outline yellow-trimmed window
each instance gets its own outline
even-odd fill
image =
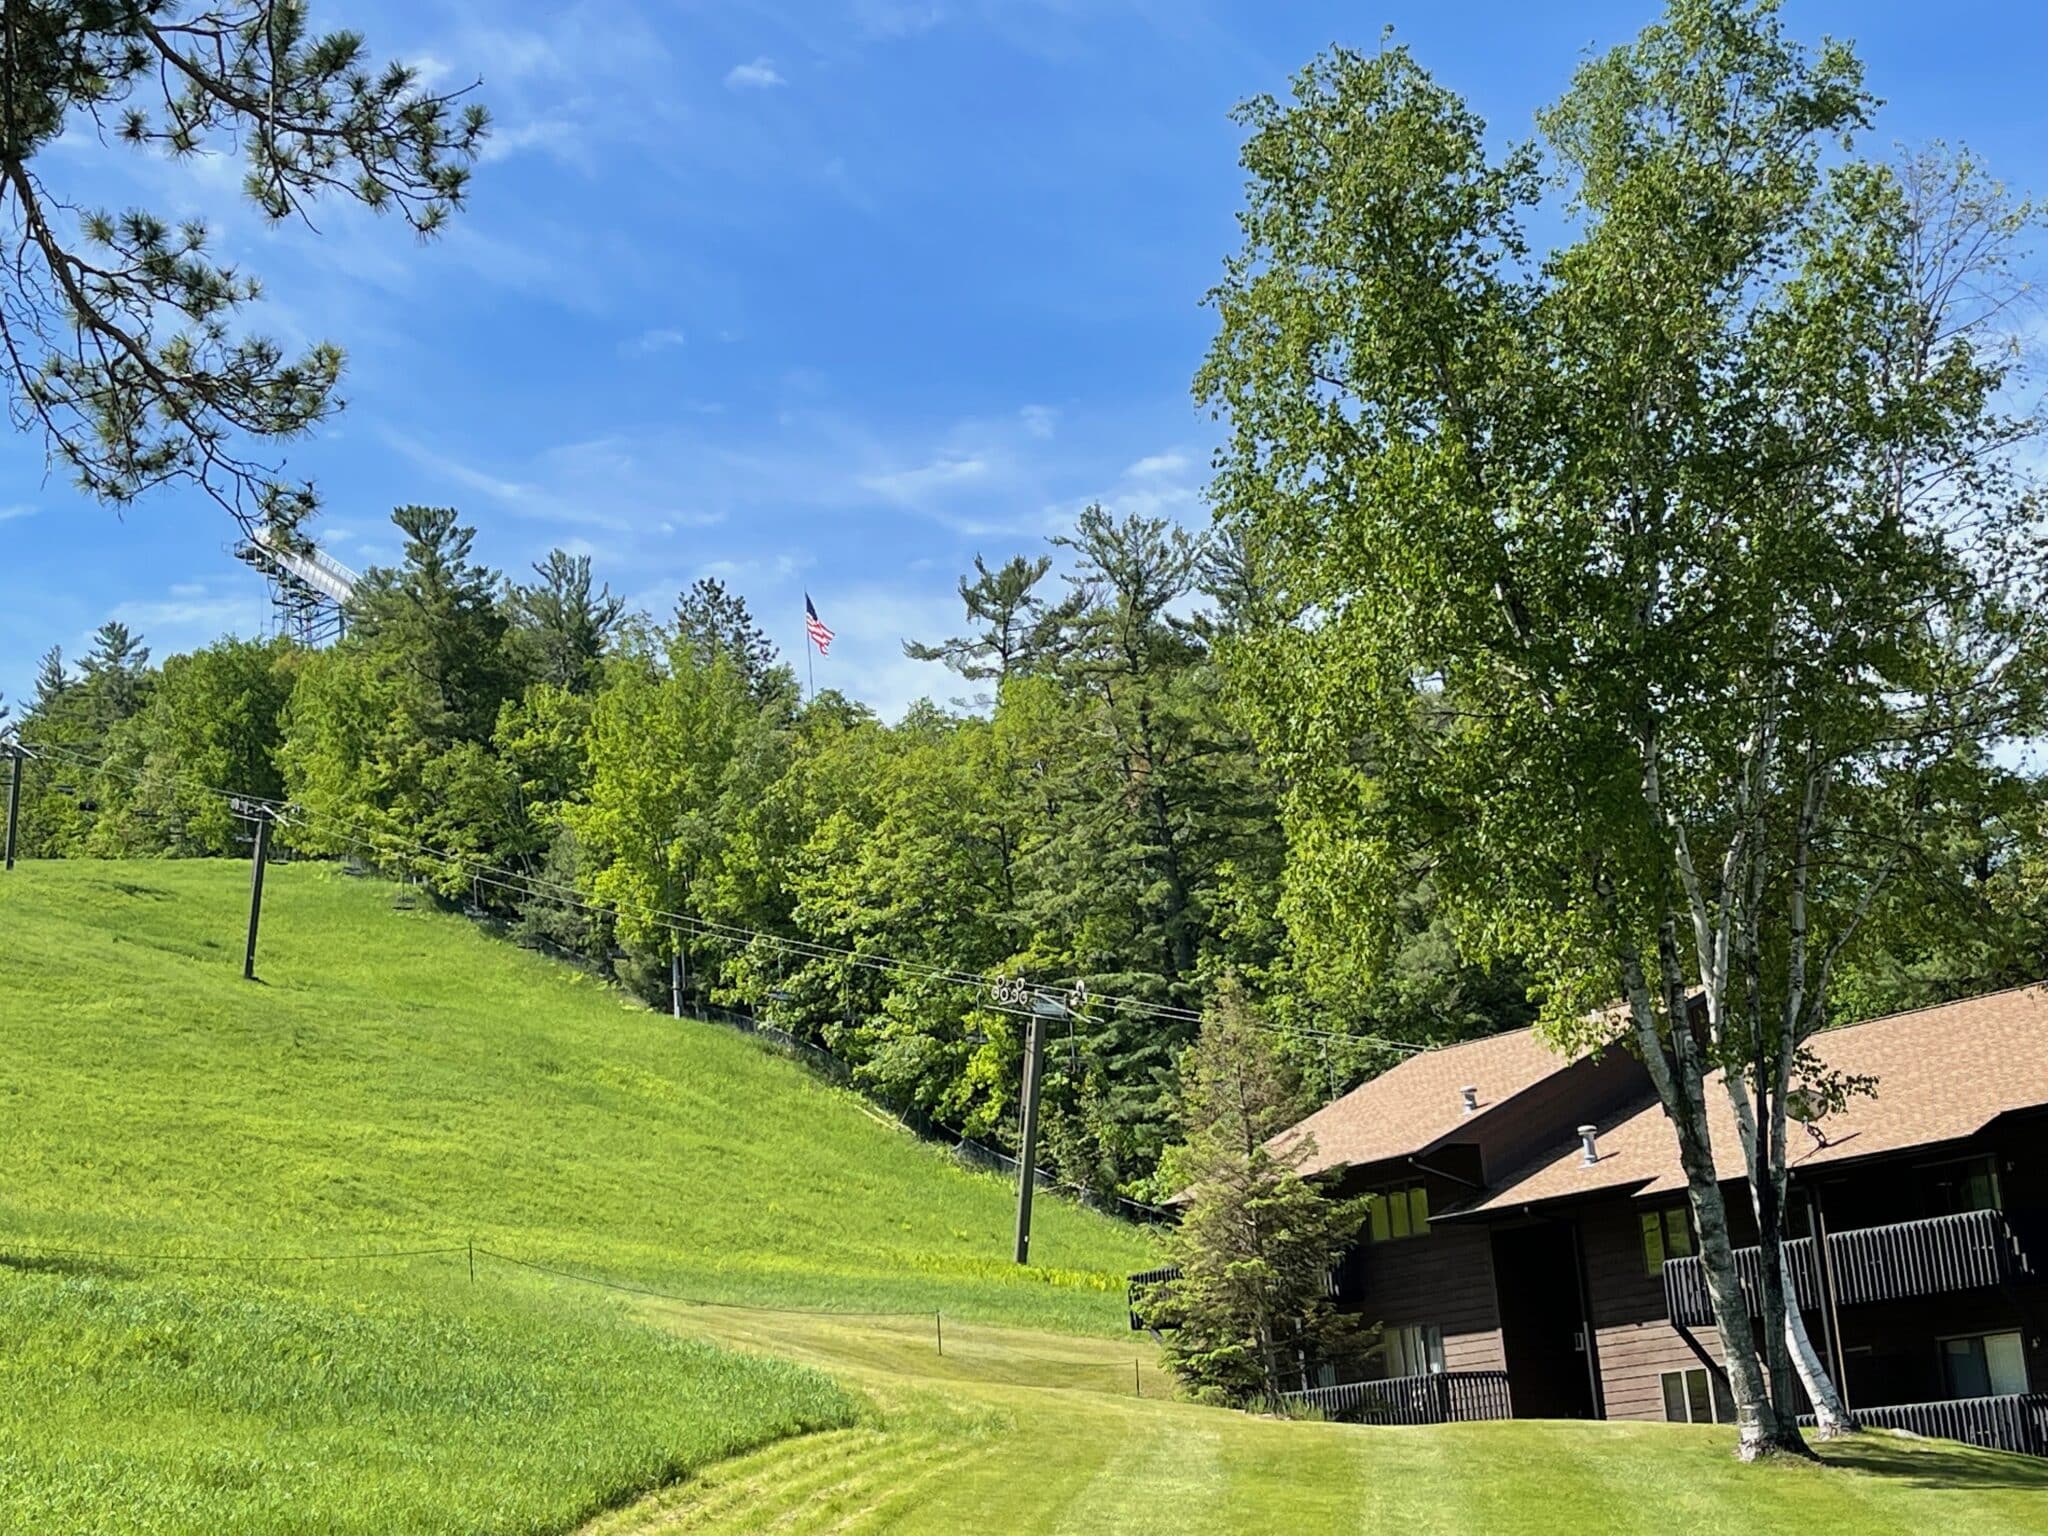
[[[1421,1183],[1375,1191],[1370,1205],[1367,1234],[1369,1240],[1377,1243],[1412,1237],[1428,1236],[1429,1230],[1429,1207],[1426,1189]]]

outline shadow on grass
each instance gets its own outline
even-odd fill
[[[164,901],[172,899],[172,893],[165,888],[147,885],[125,880],[108,880],[102,882],[107,888],[132,898],[147,898],[157,901]]]
[[[1883,1432],[1867,1432],[1816,1446],[1828,1466],[1857,1471],[1917,1487],[1947,1489],[2018,1489],[2048,1494],[2048,1460],[1953,1443],[1906,1438]]]
[[[123,1279],[135,1278],[137,1271],[117,1260],[86,1255],[15,1253],[0,1252],[0,1272]]]

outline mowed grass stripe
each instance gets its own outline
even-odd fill
[[[703,1478],[650,1501],[638,1509],[604,1517],[585,1528],[584,1536],[651,1536],[667,1532],[717,1533],[734,1531],[800,1533],[862,1528],[886,1509],[913,1502],[928,1482],[996,1449],[987,1440],[959,1439],[931,1430],[886,1430],[869,1428],[787,1442],[710,1470]]]
[[[1523,1422],[1404,1428],[1289,1422],[1116,1393],[1077,1391],[1062,1378],[1072,1359],[1045,1360],[1038,1386],[1011,1382],[1027,1361],[1023,1336],[981,1328],[993,1373],[977,1381],[968,1352],[939,1359],[904,1335],[814,1319],[781,1335],[778,1345],[856,1385],[880,1413],[883,1430],[916,1434],[935,1427],[985,1451],[961,1458],[887,1510],[885,1528],[899,1536],[955,1536],[996,1523],[1009,1536],[1128,1531],[1204,1536],[1271,1531],[1300,1536],[1386,1530],[1413,1536],[1582,1531],[1604,1536],[1751,1536],[1760,1531],[1797,1530],[1804,1536],[1893,1536],[1949,1528],[1979,1536],[2036,1536],[2048,1527],[2048,1462],[1878,1434],[1822,1447],[1828,1466],[1739,1467],[1732,1457],[1732,1430],[1668,1425]],[[676,1309],[651,1314],[669,1325],[763,1348],[734,1320]],[[737,1534],[761,1528],[741,1506],[708,1529]],[[1069,1340],[1062,1355],[1112,1354],[1121,1346],[1108,1340]]]
[[[850,1420],[855,1403],[817,1372],[655,1335],[616,1316],[532,1310],[513,1297],[471,1298],[465,1292],[329,1291],[205,1277],[118,1277],[0,1269],[0,1528],[8,1531],[331,1532],[550,1531],[753,1445]]]

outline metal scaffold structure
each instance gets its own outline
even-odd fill
[[[358,580],[357,574],[307,541],[260,525],[234,549],[235,556],[263,575],[270,589],[279,631],[309,646],[331,642],[346,631],[346,607]]]

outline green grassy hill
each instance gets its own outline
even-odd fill
[[[1032,1270],[1010,1264],[1011,1190],[881,1121],[855,1097],[717,1026],[675,1022],[443,914],[394,910],[390,887],[304,864],[271,870],[258,985],[238,976],[247,872],[227,863],[24,864],[0,881],[0,1317],[13,1346],[0,1352],[0,1529],[551,1530],[717,1456],[802,1428],[849,1422],[854,1402],[818,1373],[687,1344],[624,1320],[612,1294],[482,1258],[472,1282],[467,1247],[710,1301],[920,1312],[1101,1335],[1122,1327],[1121,1276],[1150,1258],[1143,1235],[1055,1199],[1039,1202]],[[358,1264],[300,1262],[304,1256],[441,1247],[459,1252]],[[74,1249],[142,1257],[113,1261],[65,1256]]]
[[[2048,1463],[1878,1435],[1827,1447],[1828,1466],[1737,1468],[1728,1431],[1680,1426],[1524,1423],[1395,1430],[1284,1422],[1172,1403],[1149,1346],[1124,1332],[1121,1276],[1153,1259],[1143,1235],[1060,1201],[1041,1201],[1032,1270],[1009,1264],[1012,1189],[908,1138],[853,1097],[720,1027],[671,1021],[446,915],[394,909],[390,888],[304,864],[273,869],[258,986],[238,978],[247,873],[232,864],[22,864],[0,888],[0,1532],[234,1533],[901,1532],[1333,1533],[1382,1528],[1418,1536],[1475,1532],[1897,1534],[1943,1527],[2001,1536],[2048,1530]],[[666,1294],[608,1290],[498,1260],[494,1254]],[[365,1263],[312,1257],[423,1249]]]

